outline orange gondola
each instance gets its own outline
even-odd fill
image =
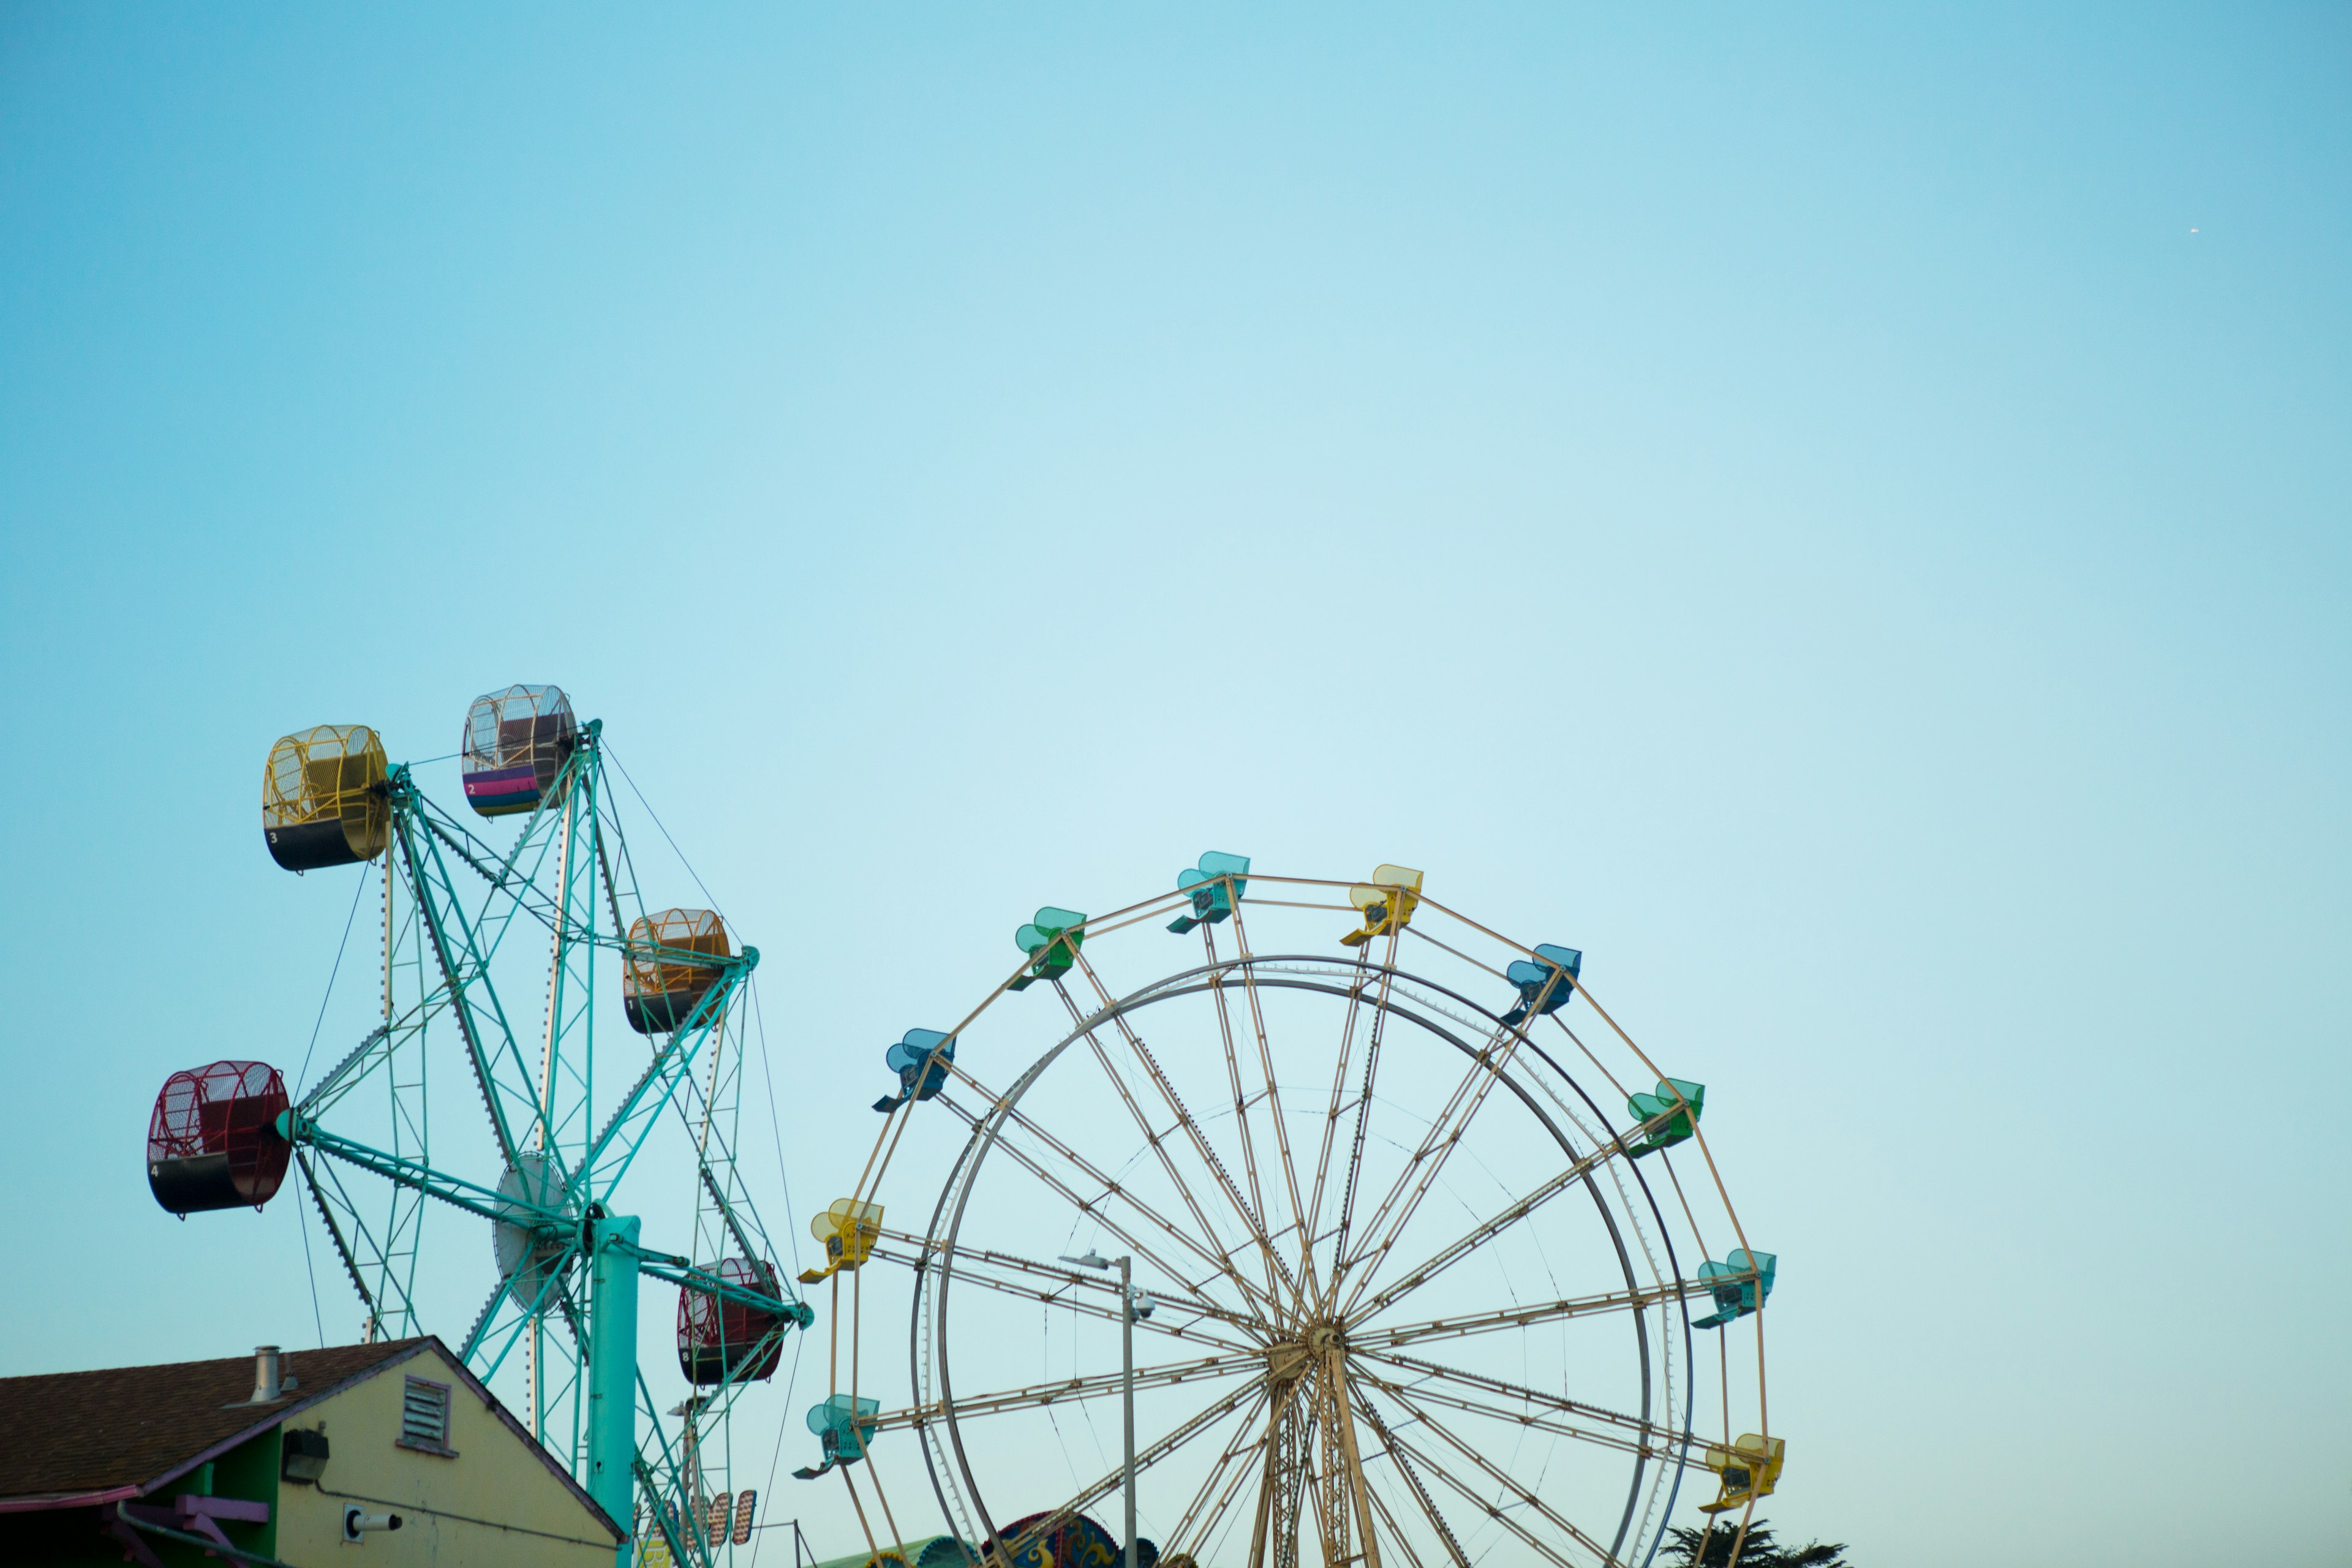
[[[628,938],[629,956],[623,969],[623,994],[628,1023],[640,1034],[670,1033],[684,1025],[721,974],[719,964],[697,963],[684,954],[702,954],[723,960],[732,955],[721,917],[708,910],[672,909],[632,921]]]

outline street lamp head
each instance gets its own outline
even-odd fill
[[[1078,1256],[1061,1255],[1060,1261],[1093,1269],[1107,1269],[1113,1266],[1111,1262],[1090,1250],[1086,1255]]]

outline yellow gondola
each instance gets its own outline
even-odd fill
[[[1375,869],[1370,883],[1352,885],[1348,893],[1349,902],[1363,914],[1363,926],[1342,936],[1341,944],[1360,947],[1380,936],[1392,934],[1409,923],[1420,901],[1423,873],[1420,870],[1385,863]]]
[[[799,1277],[801,1283],[814,1284],[840,1270],[855,1271],[869,1256],[879,1237],[884,1207],[877,1204],[844,1198],[832,1203],[827,1211],[814,1217],[810,1225],[811,1235],[824,1246],[826,1261],[824,1268],[803,1270]]]
[[[1710,1445],[1706,1451],[1704,1464],[1719,1477],[1720,1493],[1714,1501],[1700,1505],[1701,1511],[1714,1515],[1773,1493],[1783,1466],[1785,1444],[1780,1438],[1746,1433],[1733,1446]]]
[[[374,731],[363,725],[330,725],[284,736],[272,747],[265,770],[263,811],[266,845],[280,868],[298,872],[370,860],[388,847],[391,817],[384,751]]]

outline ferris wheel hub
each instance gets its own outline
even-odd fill
[[[1337,1322],[1324,1321],[1310,1324],[1300,1337],[1270,1344],[1265,1351],[1268,1381],[1277,1388],[1296,1382],[1316,1367],[1337,1356],[1344,1360],[1348,1350],[1343,1326]]]

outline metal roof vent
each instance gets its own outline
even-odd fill
[[[255,1348],[255,1384],[247,1403],[257,1405],[273,1402],[299,1386],[298,1380],[290,1374],[290,1357],[281,1358],[278,1346],[264,1345]]]

